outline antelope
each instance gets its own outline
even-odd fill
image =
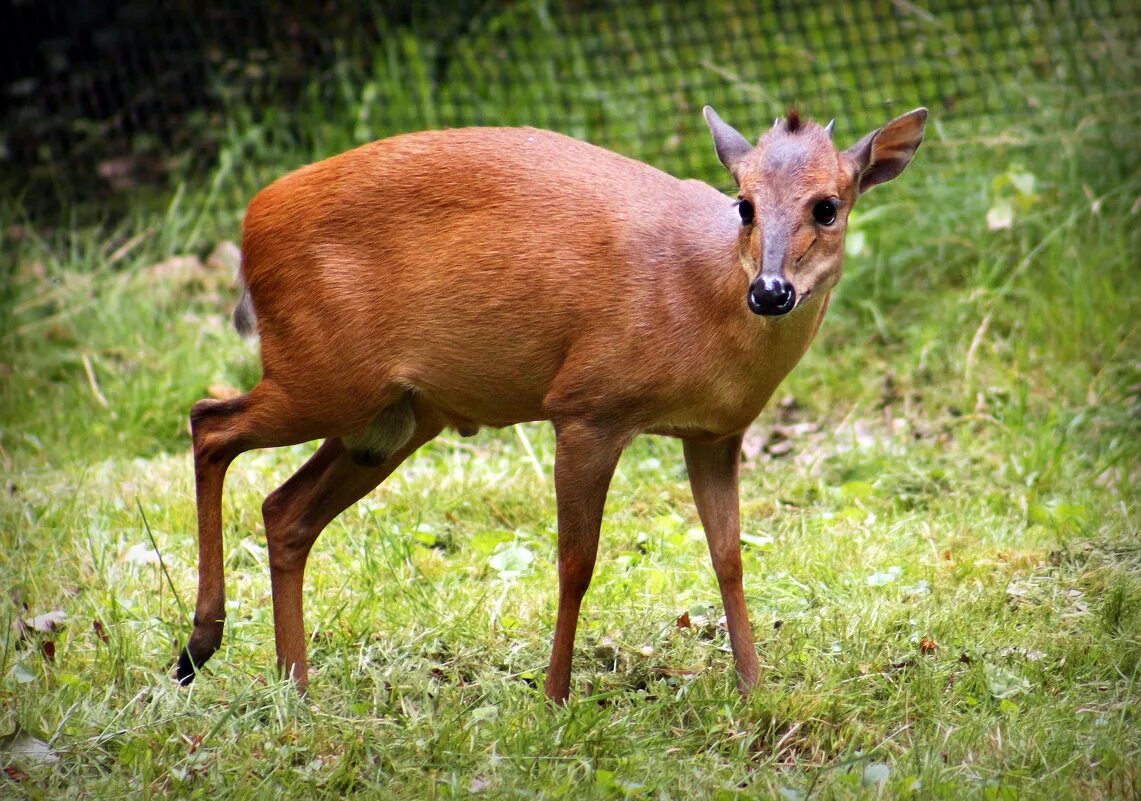
[[[190,413],[197,502],[199,581],[193,632],[175,667],[178,681],[187,684],[221,644],[225,614],[221,506],[224,476],[231,461],[245,451],[325,439],[309,460],[263,502],[278,668],[304,692],[309,679],[302,605],[304,570],[312,545],[325,526],[448,426],[463,434],[530,421],[551,421],[557,436],[554,475],[557,511],[558,608],[544,693],[557,703],[567,701],[577,620],[593,572],[607,490],[621,452],[636,434],[678,437],[724,605],[739,689],[745,694],[758,683],[758,661],[742,585],[738,481],[742,435],[814,339],[841,274],[847,221],[859,195],[903,172],[922,141],[927,112],[923,107],[902,115],[841,151],[833,143],[834,121],[823,127],[790,111],[754,145],[706,106],[704,112],[718,157],[739,188],[735,199],[698,180],[680,180],[647,165],[558,133],[530,128],[466,128],[396,135],[304,167],[277,180],[252,198],[244,222],[236,328],[260,336],[263,377],[247,395],[196,402]]]

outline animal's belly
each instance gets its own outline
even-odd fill
[[[430,338],[421,339],[414,353],[408,355],[397,370],[399,382],[414,389],[423,399],[444,414],[456,428],[479,426],[499,427],[544,418],[543,403],[558,369],[555,354],[534,340],[505,341],[473,337],[462,347],[450,347],[448,342],[435,347]]]
[[[765,398],[759,403],[752,401],[744,401],[736,405],[717,408],[711,408],[706,405],[677,410],[654,420],[644,428],[645,433],[689,439],[719,439],[742,431],[749,426],[762,409]]]

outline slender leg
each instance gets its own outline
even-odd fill
[[[282,674],[293,679],[302,691],[308,686],[307,645],[303,617],[303,593],[304,571],[311,547],[322,530],[338,515],[378,485],[402,462],[421,445],[435,437],[442,427],[425,419],[420,422],[411,440],[378,465],[365,465],[354,459],[338,439],[327,440],[301,469],[266,499],[263,509],[269,551],[277,659]]]
[[[712,443],[685,441],[684,453],[696,506],[706,534],[726,613],[732,649],[737,669],[739,689],[744,695],[757,684],[759,665],[745,601],[742,579],[738,485],[738,470],[741,436],[737,435],[728,439]]]
[[[546,696],[558,703],[566,702],[569,692],[572,653],[581,603],[590,583],[596,559],[600,528],[607,490],[619,457],[629,439],[626,435],[575,421],[556,426],[557,437],[555,470],[558,528],[559,601],[554,642],[545,685]]]
[[[195,404],[191,412],[198,520],[199,562],[199,581],[193,632],[177,663],[176,678],[183,685],[192,681],[196,670],[210,658],[221,644],[225,615],[224,572],[221,507],[224,478],[230,464],[236,456],[249,450],[294,444],[319,438],[326,424],[308,414],[305,405],[297,403],[272,381],[263,380],[248,394],[226,401],[204,400]]]
[[[199,567],[199,580],[192,634],[178,661],[175,678],[183,685],[193,681],[196,668],[209,659],[221,644],[225,616],[224,573],[221,512],[223,483],[228,466],[240,451],[239,447],[224,440],[220,444],[203,432],[218,426],[216,422],[240,414],[241,405],[233,402],[214,404],[203,402],[195,405],[191,417],[194,440],[194,458],[198,525]]]

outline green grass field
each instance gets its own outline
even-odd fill
[[[312,691],[303,699],[275,677],[267,560],[259,504],[316,446],[245,454],[231,467],[224,504],[229,615],[224,646],[191,688],[175,687],[168,667],[189,630],[196,578],[195,509],[186,412],[196,399],[257,381],[257,349],[231,331],[232,266],[213,249],[237,237],[242,205],[259,184],[295,165],[383,132],[361,123],[370,92],[344,93],[358,130],[321,137],[318,101],[294,110],[311,124],[311,139],[267,138],[274,111],[231,115],[217,167],[158,200],[149,194],[112,225],[42,225],[27,217],[17,194],[1,199],[0,396],[0,587],[0,797],[455,798],[674,799],[1115,799],[1141,796],[1141,542],[1136,490],[1141,453],[1140,171],[1120,128],[1137,122],[1135,90],[1114,98],[1059,95],[1037,119],[990,120],[985,136],[968,119],[934,120],[915,164],[899,179],[862,200],[850,236],[847,270],[817,342],[749,435],[741,483],[746,592],[764,668],[758,691],[738,697],[716,585],[676,441],[640,437],[624,456],[611,487],[596,577],[583,607],[570,704],[553,709],[541,693],[556,604],[553,435],[545,424],[436,440],[324,532],[309,562],[306,618],[311,637]],[[768,108],[737,126],[763,125]]]

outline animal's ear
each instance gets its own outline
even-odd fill
[[[845,159],[852,166],[857,177],[859,193],[864,193],[874,186],[892,179],[899,175],[911,161],[923,139],[927,110],[921,107],[899,117],[879,129],[868,134],[842,153]]]
[[[739,170],[742,160],[753,150],[753,146],[735,129],[723,121],[711,106],[706,105],[703,110],[703,115],[712,133],[718,158],[739,183]]]

